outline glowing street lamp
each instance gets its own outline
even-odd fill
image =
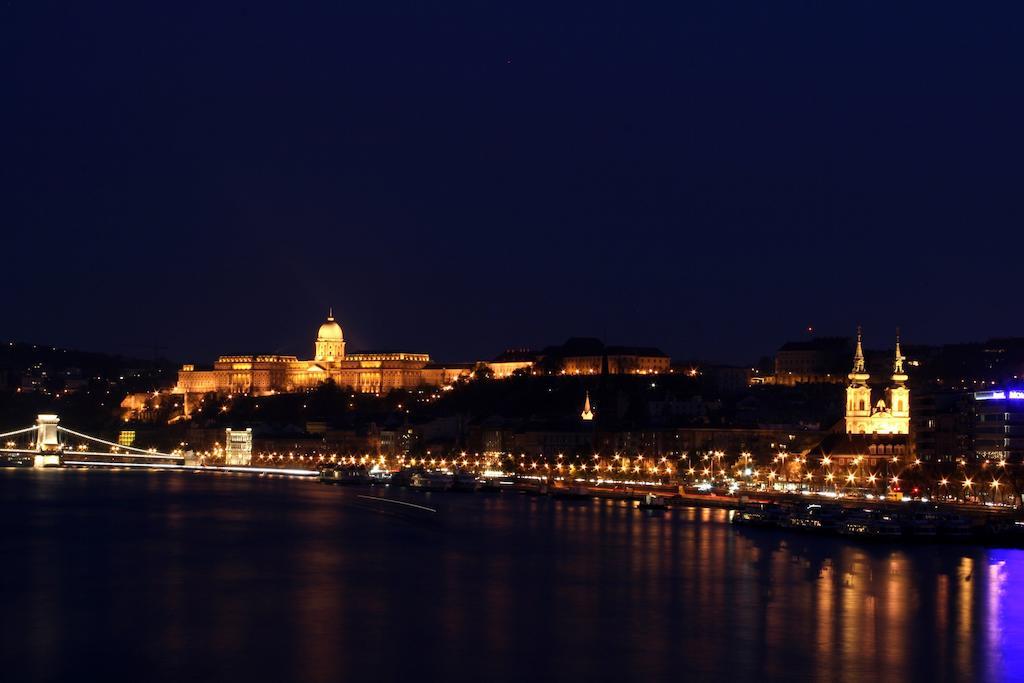
[[[785,452],[779,452],[777,456],[781,463],[781,468],[784,481],[788,483],[788,473],[785,461],[789,454]]]

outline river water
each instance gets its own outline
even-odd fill
[[[936,544],[897,546],[730,527],[727,511],[689,508],[654,516],[613,501],[567,502],[507,492],[496,494],[417,493],[402,490],[328,487],[295,478],[201,473],[0,469],[0,680],[170,680],[174,681],[727,680],[901,681],[1024,680],[1024,550]],[[386,496],[437,512],[361,497]]]

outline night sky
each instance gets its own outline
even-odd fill
[[[819,334],[849,334],[862,323],[870,346],[887,345],[897,324],[912,344],[1024,334],[1019,298],[1024,184],[1024,7],[1020,3],[438,2],[59,2],[7,0],[0,9],[0,201],[4,254],[0,337],[148,357],[155,343],[172,359],[207,361],[218,353],[283,352],[309,357],[316,328],[332,304],[352,349],[407,349],[450,361],[488,358],[509,347],[544,346],[577,334],[661,347],[673,356],[749,363],[814,325]]]

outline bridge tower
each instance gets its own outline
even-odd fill
[[[37,453],[34,458],[34,467],[40,468],[45,467],[60,466],[63,449],[63,445],[60,440],[58,431],[59,417],[55,415],[40,414],[37,419],[36,434],[36,449]]]

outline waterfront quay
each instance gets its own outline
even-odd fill
[[[884,493],[856,488],[860,460],[854,459],[844,479],[850,487],[797,485],[788,481],[794,470],[785,466],[786,453],[777,455],[778,470],[771,469],[760,483],[749,456],[744,453],[731,464],[718,454],[710,455],[698,478],[695,468],[678,460],[593,456],[589,461],[557,455],[552,462],[504,453],[466,454],[451,458],[399,458],[396,467],[384,457],[321,455],[252,454],[251,429],[236,434],[228,429],[225,449],[204,454],[176,451],[169,453],[118,444],[61,425],[58,415],[41,414],[34,425],[0,434],[0,438],[20,437],[24,445],[8,441],[0,451],[0,464],[37,468],[103,468],[117,470],[182,470],[198,472],[315,477],[323,484],[404,488],[429,494],[493,492],[507,491],[569,500],[606,499],[626,501],[652,515],[683,507],[718,507],[738,510],[731,518],[738,524],[877,539],[948,539],[1018,543],[1024,536],[1024,521],[1012,505],[995,502],[1001,481],[1013,481],[1014,468],[1001,461],[995,471],[988,501],[978,498],[951,501],[950,496],[931,496],[920,460],[912,461],[896,472],[861,474],[866,483],[884,487]],[[815,481],[806,457],[793,457],[790,465],[807,468],[805,482]],[[820,478],[826,484],[837,480],[829,468]],[[914,481],[909,493],[902,492],[901,479]],[[969,492],[974,481],[965,474],[964,486]],[[824,456],[819,466],[830,468],[829,456]],[[885,462],[899,466],[898,455]],[[938,483],[948,490],[948,478]]]
[[[700,507],[727,509],[736,524],[822,534],[836,534],[873,540],[987,542],[1014,544],[1024,542],[1024,519],[1013,508],[905,498],[885,499],[845,496],[830,492],[745,491],[734,490],[724,494],[708,492],[705,486],[692,487],[654,482],[618,482],[556,479],[509,474],[493,471],[480,475],[462,471],[407,469],[396,472],[380,472],[350,467],[328,466],[320,470],[318,480],[326,485],[403,488],[419,491],[429,495],[490,494],[504,492],[579,501],[596,500],[623,501],[653,516],[684,508]]]

